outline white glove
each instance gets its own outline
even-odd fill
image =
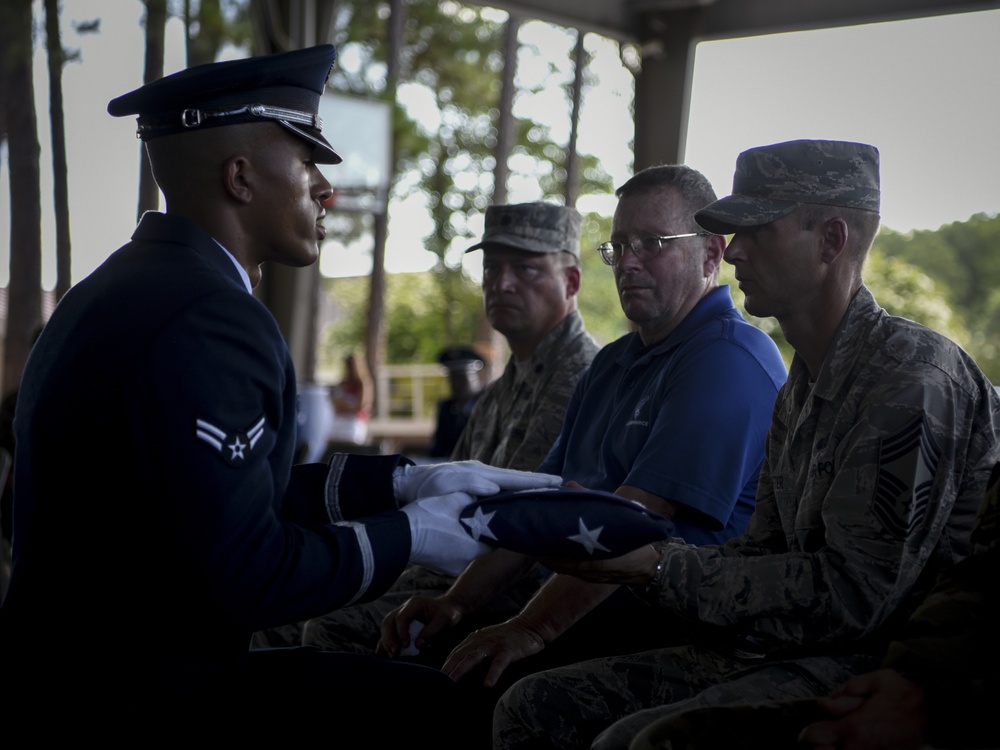
[[[462,510],[475,499],[465,492],[455,492],[437,497],[428,497],[406,505],[402,510],[408,517],[411,534],[411,549],[409,563],[421,565],[451,575],[459,575],[472,560],[493,548],[472,538],[460,523],[459,516]]]
[[[401,505],[420,499],[460,492],[480,496],[492,495],[504,490],[532,489],[559,485],[562,479],[555,475],[498,468],[476,461],[469,460],[427,465],[409,465],[397,470],[393,477],[393,487],[396,500]]]

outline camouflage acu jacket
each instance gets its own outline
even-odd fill
[[[520,470],[535,470],[558,437],[566,408],[579,378],[600,348],[586,331],[580,313],[573,312],[543,340],[527,362],[518,364],[511,358],[500,378],[490,384],[480,397],[451,456],[451,460],[475,459],[491,465]]]
[[[972,535],[974,550],[969,557],[942,572],[933,589],[907,623],[901,639],[891,643],[884,663],[921,685],[927,691],[931,734],[936,746],[965,747],[996,747],[1000,738],[1000,730],[995,719],[996,706],[1000,700],[1000,646],[996,637],[1000,614],[998,575],[1000,571],[1000,469],[997,465]]]
[[[865,638],[910,614],[939,570],[970,553],[969,531],[1000,453],[1000,400],[991,384],[965,352],[943,336],[915,323],[888,315],[863,286],[845,315],[818,377],[812,383],[804,363],[797,356],[776,402],[753,516],[746,533],[722,547],[696,548],[666,543],[654,589],[658,603],[682,616],[747,637],[762,652],[806,646],[822,652]]]

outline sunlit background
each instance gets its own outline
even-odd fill
[[[728,191],[737,153],[748,147],[799,137],[859,140],[876,144],[882,153],[883,225],[896,230],[929,229],[1000,208],[1000,149],[996,140],[1000,119],[1000,10],[854,27],[702,43],[697,48],[685,161],[707,174],[721,195]],[[80,49],[81,61],[66,65],[64,76],[74,282],[83,277],[129,237],[135,221],[139,147],[132,118],[114,119],[105,113],[108,100],[141,84],[143,57],[142,3],[117,0],[64,0],[62,14],[64,46]],[[598,84],[586,92],[580,124],[579,151],[598,156],[618,185],[631,174],[631,75],[621,64],[616,42],[588,33],[586,43]],[[576,33],[536,21],[521,26],[518,82],[542,85],[542,93],[519,98],[514,114],[526,114],[551,128],[553,139],[568,138],[569,112],[563,96],[552,93],[572,75],[570,53]],[[420,246],[432,226],[419,197],[391,205],[386,264],[390,272],[426,270],[436,258]],[[43,210],[43,287],[55,286],[54,223],[51,217],[51,175],[44,48],[36,50],[36,94],[42,152]],[[368,247],[325,248],[322,269],[326,275],[363,275],[371,269]],[[437,117],[426,91],[412,84],[401,88],[398,97],[416,119]],[[182,24],[174,18],[167,25],[166,73],[183,68]],[[0,234],[5,255],[9,236],[7,158],[0,164]],[[512,179],[508,189],[511,203],[539,198],[538,186],[529,176]],[[611,196],[584,196],[577,207],[610,214],[615,203]],[[81,37],[72,31],[73,23],[101,17],[101,33]],[[8,284],[8,257],[0,263],[0,286]],[[227,50],[226,56],[245,56],[245,50]],[[337,133],[327,134],[336,146]]]

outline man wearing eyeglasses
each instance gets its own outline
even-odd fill
[[[752,511],[765,435],[775,396],[785,377],[785,368],[776,346],[765,333],[746,322],[734,306],[728,288],[718,285],[718,271],[724,249],[724,238],[698,229],[693,214],[716,198],[710,184],[700,173],[686,166],[661,166],[641,171],[619,189],[611,239],[598,250],[615,277],[623,311],[638,329],[603,348],[576,387],[557,442],[540,467],[587,488],[615,492],[672,519],[676,534],[693,544],[720,543],[742,531]],[[453,651],[442,668],[453,677],[492,688],[510,663],[546,649],[546,653],[519,666],[524,671],[633,647],[648,638],[657,643],[665,636],[659,622],[646,616],[649,610],[626,589],[585,583],[568,575],[551,577],[523,612],[509,622],[477,631]],[[497,571],[532,563],[527,558],[501,549],[465,571],[446,596],[454,604],[450,621],[427,623],[436,633],[469,615],[494,590],[508,580]],[[434,614],[432,610],[408,604],[383,623],[383,648],[393,655],[409,643],[408,624]],[[552,640],[593,609],[592,615],[555,645]]]
[[[686,166],[660,166],[639,172],[616,191],[619,202],[614,213],[611,239],[598,247],[602,258],[612,269],[623,312],[637,329],[604,348],[581,381],[566,416],[559,440],[541,465],[588,488],[616,491],[673,520],[678,534],[694,544],[720,542],[740,532],[752,511],[757,468],[762,458],[762,438],[777,389],[785,380],[785,367],[771,339],[745,321],[734,306],[728,288],[717,284],[725,238],[699,229],[693,214],[716,196],[705,176]],[[726,461],[719,461],[716,452],[727,453]],[[737,435],[730,442],[725,435],[728,430]]]

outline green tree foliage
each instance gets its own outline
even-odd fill
[[[891,243],[903,236],[900,254],[887,253],[879,235],[864,268],[864,281],[881,305],[891,314],[920,322],[952,339],[969,351],[993,382],[1000,382],[1000,342],[985,332],[1000,330],[1000,286],[988,293],[977,314],[978,327],[970,327],[957,305],[949,301],[954,292],[902,256],[906,254],[906,237],[890,231],[885,232]],[[400,334],[390,338],[389,362],[432,362],[440,345],[441,309],[429,296],[436,291],[432,273],[390,276],[390,326]],[[632,330],[619,305],[612,269],[601,262],[595,247],[609,235],[611,218],[590,213],[584,217],[581,263],[583,279],[578,301],[589,331],[603,345]],[[332,297],[349,315],[349,320],[330,328],[328,339],[331,360],[341,351],[355,347],[363,340],[365,286],[362,279],[326,280]],[[744,310],[744,295],[738,288],[732,266],[723,262],[720,271],[720,284],[729,284],[735,303],[749,321],[773,337],[788,364],[794,354],[775,319],[754,317]],[[468,279],[456,308],[467,324],[460,335],[472,341],[482,298],[480,289]],[[929,241],[947,253],[947,246],[937,245],[935,237]],[[980,224],[981,216],[969,221]]]
[[[950,267],[956,264],[952,243],[956,237],[965,239],[959,244],[974,251],[974,243],[968,242],[960,225],[969,223],[977,225],[972,234],[981,238],[987,235],[978,224],[986,218],[980,216],[942,228],[941,232],[916,232],[908,236],[883,228],[876,238],[863,271],[864,281],[881,306],[890,314],[916,321],[950,338],[972,354],[983,369],[996,382],[1000,373],[1000,349],[995,338],[990,342],[970,328],[958,302],[958,291],[951,285],[965,283],[967,269]],[[723,263],[719,276],[721,283],[730,285],[734,300],[745,318],[773,338],[787,364],[791,363],[793,351],[774,318],[758,318],[745,312],[742,295],[731,265]],[[992,313],[1000,324],[1000,294],[989,294],[990,300],[983,306],[994,312],[983,312],[983,319],[989,320]],[[1000,223],[993,219],[995,232],[1000,236]],[[980,253],[989,253],[985,244],[978,248]],[[992,276],[1000,282],[1000,273]],[[920,247],[911,246],[915,240]]]
[[[440,315],[434,314],[438,344],[476,338],[464,335],[464,327],[482,320],[481,300],[470,310],[466,302],[470,290],[479,292],[461,268],[462,250],[477,239],[470,228],[492,202],[497,120],[502,68],[503,16],[495,11],[434,0],[406,0],[398,89],[402,101],[423,101],[426,106],[418,113],[398,104],[394,116],[395,182],[392,191],[393,202],[419,195],[432,220],[432,231],[418,241],[438,258],[431,278],[434,288],[428,299],[440,305]],[[384,3],[343,2],[339,6],[337,22],[340,59],[331,78],[331,87],[349,93],[378,97],[386,90],[386,23],[389,7]],[[539,186],[539,199],[560,200],[565,190],[565,145],[554,142],[546,126],[525,118],[515,119],[515,144],[512,156],[512,173],[527,171]],[[611,181],[594,156],[582,155],[583,193],[610,191]],[[337,217],[335,233],[347,240],[365,233],[363,216]],[[396,362],[392,340],[400,335],[389,312],[389,362]],[[395,307],[389,289],[388,308]]]
[[[445,314],[460,322],[453,333],[453,342],[472,342],[476,339],[478,322],[482,313],[482,295],[480,287],[465,274],[452,275],[462,282],[452,290],[450,309],[446,311],[439,298],[440,280],[435,278],[439,270],[425,273],[392,274],[388,277],[387,318],[392,335],[388,339],[387,363],[434,362],[442,346],[442,327]],[[602,344],[608,343],[629,331],[629,325],[620,308],[611,268],[601,261],[595,247],[610,233],[610,217],[587,213],[584,218],[581,248],[582,285],[578,299],[580,310],[592,335]],[[367,279],[361,278],[324,279],[327,298],[332,306],[331,316],[336,322],[327,326],[321,337],[323,344],[320,359],[335,363],[343,352],[359,348],[364,340],[365,308],[368,291]]]
[[[914,315],[910,316],[948,335],[967,350],[993,382],[1000,383],[1000,296],[997,291],[1000,286],[1000,255],[996,252],[1000,242],[1000,215],[976,214],[966,221],[947,224],[934,231],[924,230],[904,234],[883,228],[876,239],[873,252],[905,262],[932,279],[940,302],[952,310],[952,322],[933,319],[931,323]],[[887,287],[899,288],[899,281],[890,278]]]
[[[597,250],[598,245],[610,237],[611,217],[592,213],[584,215],[581,249],[581,264],[582,277],[578,305],[589,332],[602,345],[609,343],[631,330],[629,321],[625,317],[620,305],[612,268],[602,261]]]
[[[252,34],[250,19],[247,9],[250,0],[184,0],[180,4],[175,0],[169,6],[172,15],[180,17],[184,23],[186,35],[186,63],[188,67],[214,62],[223,46],[228,44],[238,47],[245,47],[250,43]]]
[[[954,313],[948,303],[945,290],[929,276],[917,267],[897,256],[886,255],[878,248],[873,248],[864,269],[864,280],[884,309],[893,315],[910,319],[921,323],[960,343],[969,340],[968,332],[959,316]]]
[[[934,231],[924,230],[904,234],[885,229],[881,230],[875,245],[888,255],[902,257],[936,280],[946,292],[948,301],[965,314],[975,315],[983,310],[1000,274],[1000,257],[995,250],[1000,239],[1000,217],[977,214],[966,221],[947,224]]]
[[[444,343],[441,337],[441,326],[445,311],[438,296],[439,284],[434,272],[391,274],[387,280],[387,322],[392,334],[388,339],[387,362],[393,364],[435,362]],[[367,278],[324,279],[329,298],[337,307],[332,316],[337,322],[328,325],[322,336],[324,343],[323,360],[334,362],[343,352],[357,349],[363,341],[366,322]],[[476,338],[478,314],[482,306],[481,291],[470,281],[455,290],[450,313],[460,324],[453,341],[472,342]]]
[[[971,338],[960,316],[953,311],[948,302],[946,289],[927,274],[901,257],[886,253],[877,239],[863,270],[864,282],[884,309],[892,315],[908,318],[938,331],[964,346]],[[794,352],[774,318],[758,318],[746,312],[743,293],[739,288],[731,265],[723,263],[720,272],[720,283],[729,285],[736,305],[748,321],[768,333],[779,347],[786,364],[790,364]]]

